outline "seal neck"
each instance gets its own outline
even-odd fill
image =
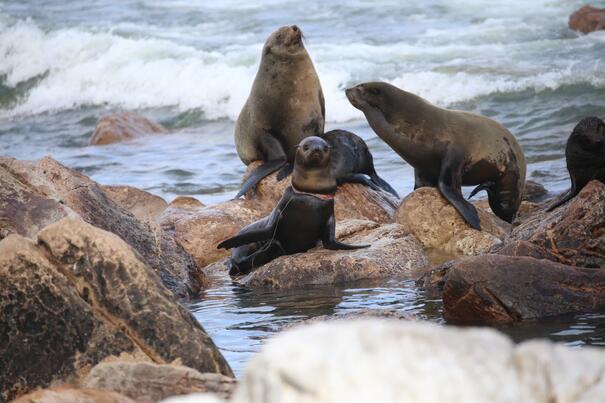
[[[319,193],[314,193],[305,191],[298,189],[293,185],[291,185],[291,187],[294,193],[299,194],[309,195],[318,198],[322,200],[333,200],[335,197],[335,192],[333,193],[325,193],[327,194]]]

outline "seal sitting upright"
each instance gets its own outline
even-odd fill
[[[408,163],[415,168],[415,189],[424,186],[438,187],[441,193],[459,212],[473,228],[480,229],[480,222],[476,208],[462,197],[461,186],[479,185],[470,196],[481,190],[487,190],[490,208],[499,217],[508,222],[512,221],[520,205],[525,181],[526,165],[523,153],[513,135],[504,127],[491,119],[470,113],[439,108],[420,97],[383,82],[370,82],[345,90],[351,104],[363,112],[373,130]]]
[[[240,159],[247,165],[256,160],[261,160],[265,163],[254,170],[244,183],[236,198],[243,195],[263,178],[294,161],[295,149],[303,138],[323,134],[325,118],[324,99],[319,79],[309,56],[303,44],[301,30],[294,25],[287,27],[281,27],[268,38],[264,46],[259,68],[249,96],[238,118],[235,128],[235,144]]]
[[[595,179],[605,183],[605,123],[602,119],[595,117],[588,117],[581,120],[574,128],[568,140],[566,147],[566,161],[571,181],[571,189],[559,200],[549,207],[547,211],[551,211],[575,197],[589,181]]]
[[[338,242],[335,237],[334,195],[337,187],[330,161],[330,147],[322,138],[310,137],[303,140],[297,148],[291,186],[287,188],[277,205],[270,215],[245,227],[235,236],[220,243],[217,248],[233,249],[230,261],[231,267],[229,274],[234,275],[239,273],[246,274],[254,268],[262,265],[282,255],[304,252],[316,246],[320,239],[326,249],[355,249],[367,247],[366,245],[354,246]]]

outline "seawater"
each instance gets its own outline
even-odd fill
[[[413,171],[374,134],[361,115],[344,97],[344,88],[365,81],[384,80],[424,97],[437,105],[480,113],[499,121],[515,134],[528,160],[528,178],[544,184],[552,193],[564,190],[569,184],[563,156],[567,136],[582,116],[605,116],[605,31],[582,36],[567,29],[567,18],[583,1],[387,1],[283,1],[118,0],[65,2],[57,0],[0,1],[0,155],[33,160],[47,154],[105,184],[135,185],[170,200],[180,194],[193,195],[208,205],[230,199],[238,189],[244,168],[233,148],[233,124],[249,92],[265,38],[280,25],[299,24],[305,35],[305,43],[320,77],[326,101],[327,129],[344,128],[363,136],[374,154],[378,172],[405,196],[413,187]],[[427,319],[441,322],[439,301],[430,301],[411,283],[387,283],[366,288],[361,285],[280,293],[256,293],[225,281],[190,306],[237,371],[264,340],[284,324],[320,314],[384,307],[411,311]],[[86,144],[99,116],[121,110],[135,110],[167,126],[173,134],[94,148]],[[506,329],[516,339],[545,336],[575,345],[603,343],[603,317],[597,313],[563,318]]]

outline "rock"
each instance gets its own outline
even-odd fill
[[[460,260],[452,266],[446,276],[443,291],[444,317],[448,320],[491,322],[507,323],[577,312],[605,311],[605,270],[578,268],[531,257],[515,257],[489,254]]]
[[[373,221],[379,223],[394,223],[393,217],[399,203],[399,200],[389,193],[384,191],[376,191],[364,185],[347,183],[339,186],[335,198],[335,216],[337,220],[356,219]],[[246,195],[247,199],[256,203],[267,214],[273,209],[282,196],[285,190],[291,183],[291,176],[279,182],[276,178],[277,172],[263,179],[257,186],[256,190],[252,190]],[[254,162],[248,166],[244,179],[258,166],[259,162]]]
[[[139,220],[146,223],[154,223],[159,216],[168,206],[165,200],[160,197],[139,189],[129,186],[102,186],[102,188],[109,198],[124,209],[130,212]]]
[[[543,185],[537,182],[530,180],[525,181],[524,193],[523,191],[522,201],[530,202],[532,203],[536,203],[546,200],[544,199],[548,196],[548,192]]]
[[[135,401],[127,397],[117,393],[92,389],[83,389],[67,386],[62,386],[49,389],[39,390],[23,396],[13,401],[13,403],[135,403]]]
[[[429,263],[418,241],[400,224],[379,224],[368,221],[348,220],[337,224],[337,240],[352,244],[370,244],[370,248],[345,251],[335,251],[317,247],[308,252],[280,257],[258,268],[240,280],[242,284],[254,288],[292,289],[310,285],[327,285],[362,280],[389,278],[408,275],[414,270],[425,266]]]
[[[163,286],[158,276],[143,263],[137,253],[119,237],[75,218],[64,218],[39,232],[36,243],[18,235],[11,235],[0,242],[0,378],[3,382],[4,397],[8,399],[38,387],[45,387],[56,381],[67,381],[78,376],[108,356],[117,356],[123,353],[162,364],[181,359],[184,364],[203,372],[215,372],[232,376],[230,368],[204,330],[188,311],[174,300],[174,295]]]
[[[501,333],[489,328],[459,328],[422,322],[375,320],[351,320],[300,326],[284,332],[271,339],[249,363],[231,402],[235,403],[328,402],[489,402],[493,403],[598,402],[605,400],[605,351],[597,348],[572,349],[545,341],[522,343],[518,346]]]
[[[222,399],[215,395],[210,393],[196,393],[183,396],[177,396],[166,399],[160,403],[227,403],[227,401]]]
[[[505,240],[503,247],[516,241],[527,241],[546,251],[543,256],[567,265],[591,268],[605,268],[605,185],[598,181],[590,181],[579,194],[570,201],[551,212],[546,212],[543,208],[535,213],[520,225],[515,228]],[[500,253],[498,247],[492,250]]]
[[[442,298],[443,290],[448,273],[451,268],[459,260],[451,260],[433,267],[425,273],[416,281],[416,285],[425,292],[425,296],[429,298]]]
[[[364,309],[357,311],[331,315],[321,315],[297,322],[287,324],[281,331],[295,327],[323,322],[340,321],[346,321],[364,319],[374,319],[405,320],[417,320],[415,314],[395,309]]]
[[[95,130],[89,141],[90,145],[99,145],[116,143],[154,134],[164,134],[168,132],[164,127],[150,120],[143,116],[133,112],[119,112],[113,114],[101,117],[97,122]]]
[[[230,397],[236,384],[235,379],[217,373],[201,373],[191,368],[179,365],[168,364],[160,365],[147,362],[128,362],[119,361],[115,362],[101,363],[92,369],[81,385],[88,388],[113,391],[137,400],[145,400],[158,401],[171,396],[205,392],[215,393],[226,400]]]
[[[222,249],[217,249],[217,245],[223,240],[236,234],[246,225],[262,217],[264,212],[257,207],[255,203],[245,200],[232,200],[226,202],[198,209],[194,207],[171,204],[161,216],[159,221],[163,229],[174,236],[181,246],[194,257],[199,267],[204,267],[230,255],[230,252]]]
[[[167,287],[180,296],[197,295],[205,283],[204,275],[199,270],[194,260],[175,240],[170,234],[155,226],[151,227],[141,221],[110,198],[101,186],[84,175],[69,169],[48,156],[35,162],[21,161],[10,158],[0,158],[0,233],[4,236],[14,233],[32,238],[41,228],[66,216],[80,217],[85,221],[102,229],[115,233],[135,249],[147,265],[156,271]]]
[[[595,31],[605,29],[605,9],[596,8],[588,5],[585,5],[571,15],[568,23],[570,30],[579,31],[585,34]]]
[[[484,253],[494,246],[500,243],[510,229],[510,225],[497,217],[477,207],[482,227],[482,231],[475,230],[468,225],[457,211],[446,199],[442,197],[437,188],[423,187],[416,190],[403,199],[396,213],[396,221],[405,226],[411,231],[427,250],[438,250],[452,257],[464,255],[476,255]]]

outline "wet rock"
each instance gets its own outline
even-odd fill
[[[130,140],[141,137],[156,134],[164,134],[168,132],[164,127],[154,122],[143,116],[133,112],[121,112],[101,117],[97,122],[95,130],[88,144],[97,145],[110,144]]]
[[[451,260],[435,266],[426,272],[416,281],[416,285],[425,292],[425,295],[429,298],[442,298],[443,290],[448,273],[451,268],[458,260]]]
[[[246,200],[233,200],[202,208],[191,206],[170,205],[158,220],[163,229],[172,234],[182,247],[194,257],[199,267],[204,267],[230,255],[230,252],[222,249],[217,249],[217,245],[223,240],[236,234],[246,225],[262,217],[265,212],[259,209],[256,204]]]
[[[15,233],[31,238],[43,227],[66,216],[80,217],[85,221],[97,227],[115,233],[135,249],[141,256],[145,263],[155,271],[169,288],[180,296],[196,295],[204,285],[205,281],[194,260],[170,235],[159,228],[140,221],[131,213],[112,200],[100,185],[85,176],[62,165],[50,157],[45,157],[35,162],[17,160],[10,158],[0,158],[0,233],[4,236]]]
[[[291,323],[285,326],[282,330],[286,330],[295,327],[323,322],[340,321],[346,321],[364,319],[378,319],[401,320],[418,320],[414,314],[394,309],[363,309],[358,311],[357,311],[331,315],[324,315],[318,316],[298,322]]]
[[[168,206],[165,200],[160,197],[134,187],[126,186],[113,185],[111,186],[101,186],[108,197],[124,209],[130,212],[139,220],[146,223],[154,223],[157,218]]]
[[[426,250],[438,250],[448,254],[452,257],[464,255],[476,255],[484,253],[494,246],[500,243],[510,229],[510,225],[492,214],[488,213],[480,208],[477,209],[481,221],[482,231],[475,230],[468,225],[457,211],[446,199],[442,197],[437,188],[424,187],[418,189],[404,198],[396,213],[396,221],[409,228],[422,244]]]
[[[279,334],[268,342],[260,353],[252,358],[232,399],[232,403],[325,402],[493,402],[491,403],[596,402],[605,400],[605,351],[595,348],[576,350],[544,341],[515,344],[499,332],[486,328],[459,328],[420,322],[376,320],[351,320],[300,326]]]
[[[581,32],[585,34],[595,31],[605,29],[605,9],[601,9],[587,5],[585,5],[571,15],[568,24],[570,29]]]
[[[335,216],[337,220],[356,219],[373,221],[379,223],[394,223],[393,217],[399,203],[399,200],[389,193],[384,191],[376,191],[364,185],[347,183],[338,187],[335,199]],[[291,183],[291,176],[279,182],[276,178],[278,173],[274,173],[261,181],[255,190],[251,190],[246,196],[247,199],[258,204],[260,208],[268,214],[282,197],[284,191]],[[244,179],[260,164],[256,162],[249,165]]]
[[[527,202],[536,203],[543,201],[548,196],[548,192],[545,187],[541,184],[537,182],[530,180],[526,180],[522,200]]]
[[[555,259],[559,262],[567,265],[592,268],[605,267],[605,185],[598,181],[590,181],[575,198],[551,212],[547,212],[543,209],[539,210],[520,225],[515,228],[505,240],[505,246],[516,241],[527,241],[546,251],[545,258]],[[498,247],[493,249],[499,253]]]
[[[370,244],[370,248],[346,251],[327,250],[320,246],[304,253],[280,257],[260,267],[241,279],[241,283],[253,288],[289,289],[312,285],[325,285],[363,280],[409,276],[411,272],[428,264],[427,258],[419,242],[400,224],[380,224],[368,221],[348,220],[337,224],[337,240],[351,244]]]
[[[13,401],[13,403],[135,403],[135,401],[127,397],[115,392],[103,391],[92,389],[83,389],[67,386],[62,386],[53,388],[36,391],[23,396]]]
[[[210,392],[226,399],[230,397],[236,384],[235,379],[217,373],[201,373],[191,368],[179,365],[169,364],[160,365],[147,362],[128,362],[118,361],[116,362],[101,363],[94,367],[82,383],[83,387],[104,390],[113,391],[137,400],[145,400],[158,401],[173,396],[204,392]]]
[[[605,271],[600,269],[586,269],[569,266],[542,259],[537,259],[530,257],[516,257],[489,254],[462,259],[456,262],[447,273],[443,290],[444,317],[449,320],[492,322],[506,323],[570,313],[600,311],[605,309]]]
[[[0,242],[0,377],[4,384],[3,391],[7,399],[38,387],[45,387],[56,381],[68,381],[109,356],[117,356],[123,353],[164,364],[180,358],[184,364],[203,372],[214,372],[232,376],[231,371],[221,354],[199,324],[188,311],[174,300],[174,295],[163,286],[158,276],[143,263],[137,253],[119,237],[75,218],[65,218],[41,230],[35,242],[17,235],[11,235]]]

